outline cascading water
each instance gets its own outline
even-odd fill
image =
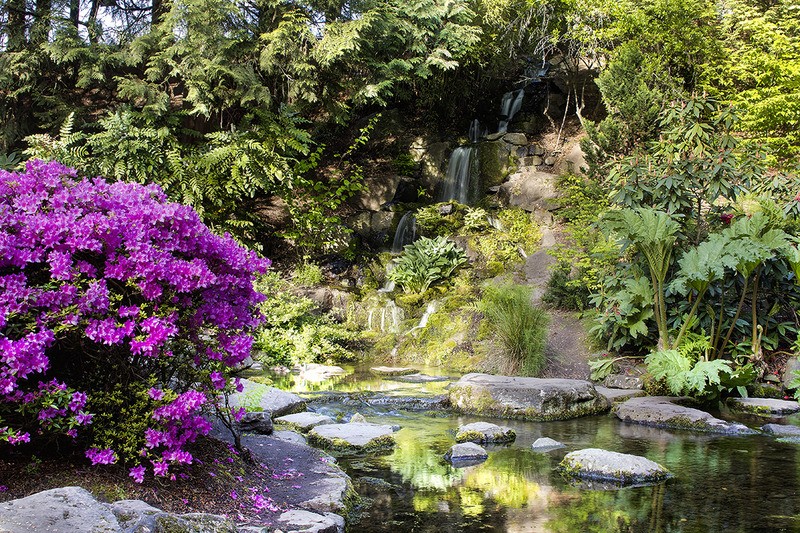
[[[474,161],[477,155],[476,147],[470,146],[460,146],[453,151],[449,161],[445,180],[440,198],[441,202],[453,200],[463,204],[467,204],[469,199],[472,176],[475,168]]]
[[[413,243],[416,239],[416,219],[412,212],[408,212],[403,215],[398,224],[395,234],[391,250],[392,254],[398,254],[403,252],[404,246]]]
[[[469,139],[471,143],[475,143],[479,141],[481,137],[484,137],[487,133],[486,129],[481,127],[480,123],[478,119],[474,119],[470,125],[469,134]]]
[[[522,106],[524,95],[524,89],[518,89],[518,90],[506,93],[503,96],[501,104],[500,113],[501,118],[498,129],[498,133],[506,133],[509,124],[520,110]]]

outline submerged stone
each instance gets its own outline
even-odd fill
[[[445,455],[445,459],[455,465],[466,466],[465,463],[469,463],[470,466],[485,461],[488,457],[486,450],[479,445],[472,442],[459,443],[451,447]]]
[[[339,452],[365,452],[391,448],[395,445],[394,428],[389,425],[366,423],[347,423],[345,424],[331,424],[318,426],[309,431],[309,442],[316,446]]]
[[[321,425],[334,423],[334,419],[328,416],[310,412],[303,412],[276,418],[275,422],[280,423],[298,431],[305,433],[309,431],[314,427]]]
[[[732,435],[745,435],[757,433],[755,431],[739,423],[720,420],[701,410],[681,405],[677,402],[690,400],[688,398],[666,397],[656,396],[633,398],[614,406],[614,413],[622,421],[662,428],[687,430]]]
[[[734,411],[762,416],[785,416],[800,412],[800,404],[796,401],[791,401],[767,398],[729,398],[726,403],[730,409]]]
[[[461,443],[469,442],[476,443],[505,443],[514,441],[517,438],[514,429],[485,422],[476,422],[460,426],[455,437],[456,442]]]
[[[644,457],[594,448],[590,448],[569,453],[565,456],[560,465],[565,474],[579,478],[630,484],[656,482],[672,477],[671,473],[661,465]]]
[[[547,437],[541,437],[536,440],[532,445],[532,450],[536,452],[546,452],[558,449],[564,448],[566,446],[564,444],[551,438]]]
[[[507,418],[537,421],[562,420],[601,413],[608,410],[608,403],[589,381],[565,379],[549,379],[497,376],[473,373],[464,376],[450,387],[450,402],[457,411]]]

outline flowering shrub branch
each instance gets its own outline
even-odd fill
[[[254,275],[265,271],[270,262],[237,245],[230,237],[213,235],[192,208],[169,202],[159,187],[76,177],[75,171],[55,162],[31,161],[23,173],[0,172],[0,443],[19,444],[40,436],[56,435],[90,447],[85,454],[94,464],[108,464],[120,459],[139,462],[130,475],[139,482],[148,467],[157,475],[168,475],[168,465],[193,462],[184,445],[211,430],[202,410],[217,403],[220,392],[230,388],[229,371],[250,355],[252,329],[261,321],[257,307],[264,297],[253,289]],[[129,435],[118,435],[107,425],[126,415]]]

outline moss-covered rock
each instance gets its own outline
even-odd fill
[[[614,406],[613,411],[619,419],[627,422],[663,428],[686,430],[733,435],[740,435],[755,434],[753,430],[741,424],[718,419],[703,411],[680,404],[680,402],[690,401],[686,398],[656,396],[654,397],[645,397],[633,398]]]
[[[658,482],[673,477],[671,473],[661,465],[643,457],[615,452],[594,448],[590,448],[569,453],[565,456],[560,465],[561,472],[568,477],[574,477],[625,484],[634,484]]]
[[[477,422],[460,426],[456,434],[455,439],[457,443],[461,443],[470,442],[479,444],[486,443],[488,444],[513,442],[516,438],[516,432],[510,428],[485,422]]]
[[[785,416],[800,412],[800,405],[797,401],[793,401],[765,398],[729,398],[726,403],[731,410],[744,413],[770,417]]]
[[[478,144],[479,175],[482,187],[486,188],[499,185],[510,175],[514,168],[511,146],[500,140],[483,142]]]
[[[310,444],[337,453],[368,453],[392,448],[395,444],[394,434],[394,427],[387,425],[364,423],[349,423],[345,424],[333,424],[318,426],[310,431],[308,437]]]
[[[562,420],[602,413],[608,410],[608,404],[590,382],[581,380],[526,378],[480,374],[467,374],[450,387],[450,401],[455,409],[462,412],[516,419],[539,421]]]

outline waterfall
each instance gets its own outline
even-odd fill
[[[438,310],[438,303],[434,301],[429,303],[420,320],[418,324],[409,330],[406,334],[412,333],[416,330],[425,328],[429,320],[430,316]]]
[[[450,158],[440,200],[441,202],[453,200],[463,204],[468,204],[470,188],[470,184],[474,166],[473,163],[477,153],[475,148],[471,146],[460,146],[454,150]]]
[[[485,129],[486,128],[482,129],[480,123],[478,119],[474,119],[470,124],[469,133],[469,139],[471,143],[475,143],[479,141],[481,137],[485,136],[487,133]]]
[[[501,118],[498,129],[498,133],[506,133],[508,125],[517,113],[521,109],[524,96],[524,89],[518,89],[518,90],[510,92],[504,94],[502,99],[500,113]]]
[[[409,211],[403,215],[398,224],[395,234],[391,250],[392,253],[397,254],[402,252],[405,245],[413,243],[416,239],[416,220],[412,212]]]

